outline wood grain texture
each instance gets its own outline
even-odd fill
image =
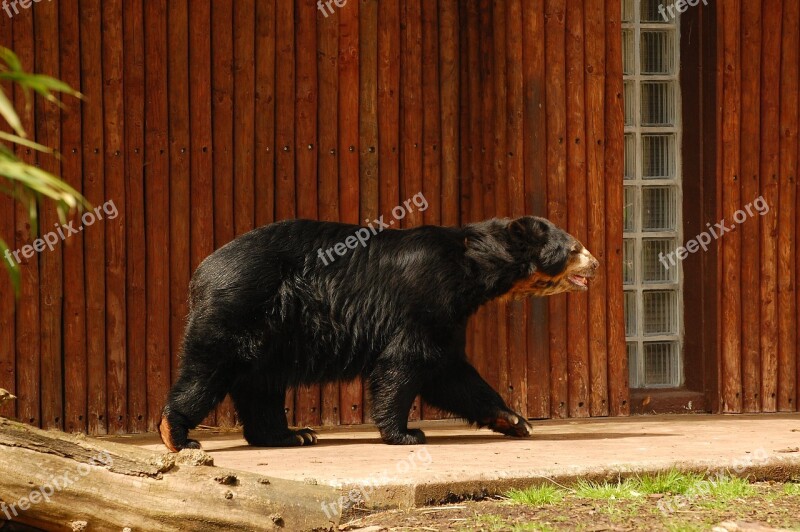
[[[323,180],[323,152],[328,156],[334,180],[337,176],[336,163],[336,89],[329,95],[330,100],[318,102],[318,97],[327,97],[330,86],[318,86],[317,72],[327,60],[333,74],[330,78],[336,84],[336,56],[338,24],[336,12],[320,19],[319,29],[316,24],[317,12],[315,3],[310,0],[301,0],[296,5],[295,13],[297,17],[295,34],[296,46],[296,105],[295,112],[296,128],[295,132],[297,195],[297,214],[299,218],[314,219],[318,217],[318,178]],[[320,424],[321,397],[319,385],[298,387],[295,397],[295,413],[296,423],[301,426]],[[333,112],[332,128],[333,136],[323,140],[321,128],[318,147],[318,129],[317,116],[324,106],[325,112]],[[333,43],[333,53],[321,42],[327,38]],[[325,36],[325,27],[332,29],[333,35]],[[320,32],[318,49],[318,31]]]
[[[734,212],[741,206],[740,176],[740,106],[741,56],[738,41],[740,18],[740,4],[737,0],[727,4],[723,9],[724,28],[723,35],[724,51],[723,126],[722,142],[723,150],[722,173],[722,198],[724,218],[732,223]],[[722,245],[722,273],[726,287],[722,294],[723,315],[722,320],[722,364],[723,386],[721,391],[723,412],[740,412],[742,400],[741,357],[741,268],[739,255],[741,248],[740,231],[725,235]]]
[[[561,227],[567,227],[567,191],[566,144],[567,140],[566,57],[565,42],[566,38],[565,19],[565,0],[545,0],[545,33],[547,53],[546,69],[547,91],[547,217]],[[568,407],[569,399],[567,332],[567,302],[564,297],[549,298],[550,380],[550,416],[557,418],[567,417],[570,411]]]
[[[605,416],[609,415],[608,392],[608,346],[606,312],[607,292],[607,281],[606,270],[608,263],[606,252],[606,228],[609,223],[618,223],[606,219],[605,187],[606,180],[605,171],[605,64],[606,38],[604,21],[605,11],[605,0],[585,0],[584,8],[585,46],[585,131],[587,198],[587,224],[585,245],[601,264],[588,295],[587,319],[588,327],[589,385],[590,394],[589,411],[592,416]]]
[[[567,163],[567,187],[568,231],[582,243],[587,243],[587,203],[586,119],[584,59],[584,22],[581,4],[577,2],[566,2],[566,82],[567,100],[566,104],[567,124],[566,146]],[[569,407],[571,417],[587,417],[589,413],[590,393],[588,340],[586,331],[588,327],[588,303],[586,293],[567,294],[568,365]]]
[[[345,120],[345,111],[339,108],[346,95],[339,90],[340,52],[340,16],[344,16],[345,10],[352,17],[352,9],[338,9],[317,20],[317,54],[315,67],[318,77],[318,95],[315,112],[318,119],[318,135],[319,145],[310,151],[316,159],[318,182],[318,187],[315,193],[318,205],[318,215],[320,220],[340,221],[340,168],[344,163],[343,158],[349,153],[348,146],[341,144],[339,137],[340,121]],[[310,405],[317,410],[316,419],[325,424],[338,424],[340,407],[340,387],[338,383],[328,383],[323,385],[317,399],[318,403]],[[355,119],[357,137],[357,121],[358,111],[356,106],[355,115],[350,115],[350,119]],[[358,95],[357,78],[356,87],[349,87]]]
[[[15,351],[16,329],[16,299],[11,279],[8,275],[2,274],[0,278],[0,330],[5,331],[0,337],[0,387],[7,389],[12,393],[16,393],[16,355]],[[0,237],[12,251],[16,249],[15,235],[15,202],[13,198],[4,194],[0,194]],[[13,48],[13,33],[12,19],[5,17],[0,17],[0,47]],[[10,401],[0,407],[0,416],[11,417],[16,417],[16,401]],[[9,99],[13,99],[13,93],[5,92]],[[12,256],[11,263],[16,264],[16,259]],[[8,257],[3,257],[2,261],[9,261]],[[3,271],[7,265],[3,263]]]
[[[104,183],[105,195],[100,213],[102,220],[97,222],[105,228],[105,315],[108,429],[111,434],[127,433],[128,423],[126,295],[125,286],[126,273],[125,144],[123,65],[123,0],[110,0],[102,3],[103,52],[102,59],[104,93],[103,97],[104,135]]]
[[[256,3],[255,26],[255,109],[255,163],[255,226],[262,226],[273,221],[275,217],[275,112],[276,66],[275,44],[276,34],[275,7],[274,0],[261,0]],[[215,138],[215,165],[217,148],[225,149],[225,143],[217,143]],[[216,241],[217,248],[223,243]],[[215,184],[217,177],[215,168]]]
[[[506,19],[506,56],[507,96],[506,167],[508,183],[507,192],[507,201],[508,215],[513,218],[527,215],[526,204],[524,165],[524,115],[523,52],[523,9],[521,1],[512,1],[507,4],[505,15]],[[527,306],[525,301],[519,300],[508,303],[508,365],[507,391],[509,407],[527,418],[528,415],[527,335],[525,329],[527,322]]]
[[[167,9],[165,0],[144,2],[145,28],[145,156],[144,173],[146,214],[145,218],[146,258],[146,311],[147,425],[148,431],[155,431],[161,419],[161,411],[166,397],[165,390],[169,389],[171,368],[169,332],[169,289],[167,285],[169,277],[169,172],[167,58]],[[90,350],[89,357],[90,363],[89,374],[94,373],[91,366],[92,354]]]
[[[523,80],[524,102],[524,173],[526,213],[538,216],[547,216],[547,145],[545,55],[545,31],[544,0],[523,3]],[[527,331],[527,398],[528,416],[535,418],[550,418],[550,372],[548,300],[541,298],[533,298],[528,302]]]
[[[62,350],[62,318],[63,302],[62,255],[63,249],[57,242],[52,248],[48,247],[42,250],[39,256],[40,282],[39,290],[40,306],[40,335],[41,357],[40,361],[41,423],[43,428],[59,429],[63,427],[63,387],[61,354]],[[48,36],[57,33],[59,22],[59,5],[49,5],[36,12],[34,18],[35,46],[35,71],[59,78],[59,42]],[[32,133],[40,143],[60,151],[61,121],[58,106],[41,98],[35,98],[36,128]],[[39,238],[45,238],[50,232],[56,237],[60,222],[55,207],[50,201],[41,201],[39,212]],[[55,156],[39,153],[38,164],[44,170],[55,175],[61,175],[61,163]]]
[[[191,233],[191,136],[189,56],[190,45],[189,10],[187,1],[180,0],[168,4],[169,25],[168,29],[169,79],[169,119],[170,185],[169,194],[170,284],[170,354],[171,382],[175,382],[178,377],[180,355],[186,317],[188,313],[188,288],[191,271],[191,255],[190,251]]]
[[[795,251],[797,244],[797,229],[795,225],[795,212],[797,208],[798,122],[798,95],[800,91],[798,84],[798,60],[800,56],[800,2],[783,2],[783,21],[786,31],[782,31],[781,75],[780,142],[779,204],[777,245],[778,293],[778,394],[777,411],[791,412],[797,410],[797,327],[796,272]]]
[[[106,199],[104,187],[103,80],[102,76],[101,1],[94,0],[81,4],[81,49],[82,77],[81,92],[95,96],[83,102],[83,126],[82,134],[84,195],[93,206],[102,205]],[[105,280],[105,226],[100,222],[84,229],[84,249],[86,292],[88,403],[88,430],[95,434],[105,434],[107,430],[107,400],[105,310],[106,287]],[[165,245],[161,249],[162,257],[166,258]],[[166,312],[161,319],[166,323]],[[166,176],[167,167],[161,169]],[[166,384],[165,380],[161,385],[161,390]]]
[[[748,66],[748,75],[742,77],[741,156],[741,196],[746,201],[751,201],[759,196],[760,126],[760,89],[762,22],[762,0],[742,2],[742,63]],[[760,312],[745,312],[742,316],[742,407],[744,412],[757,412],[761,410],[760,331]],[[741,268],[742,288],[742,303],[756,309],[760,304],[760,250],[759,223],[755,220],[742,226]]]
[[[124,31],[123,75],[124,83],[125,158],[126,266],[126,290],[128,415],[128,431],[136,433],[147,430],[146,316],[142,309],[146,308],[146,290],[145,241],[142,237],[145,233],[144,186],[144,109],[145,105],[144,36],[143,6],[141,0],[123,1]],[[76,355],[76,373],[80,372],[85,351],[82,360],[80,351]],[[69,415],[69,404],[68,400],[68,423],[74,418]],[[86,370],[83,365],[84,380]],[[80,383],[75,386],[80,390]]]
[[[606,42],[605,114],[606,148],[605,165],[606,185],[606,202],[607,220],[623,213],[623,182],[624,127],[621,34],[619,17],[621,11],[620,0],[606,0],[605,8],[606,32],[608,38]],[[625,338],[622,281],[623,241],[621,224],[607,224],[606,245],[608,287],[606,307],[608,342],[609,414],[614,415],[626,415],[630,412],[628,381],[628,365]]]
[[[338,52],[338,151],[339,155],[338,176],[338,205],[337,219],[345,223],[359,224],[361,220],[360,213],[360,185],[359,162],[361,156],[359,133],[360,125],[359,108],[360,82],[359,75],[360,53],[360,4],[354,1],[339,11]],[[323,389],[323,424],[337,424],[345,422],[355,423],[360,421],[360,406],[353,412],[352,404],[362,405],[362,384],[360,379],[338,385],[326,385]]]
[[[761,118],[760,191],[771,211],[759,219],[761,243],[760,285],[761,301],[760,310],[761,384],[762,412],[773,412],[777,410],[778,377],[777,252],[778,191],[780,144],[780,131],[774,125],[779,123],[780,105],[780,62],[775,60],[781,54],[782,0],[763,0],[763,27],[770,30],[763,33],[762,43],[761,96]],[[735,301],[730,301],[727,289],[722,296],[720,321],[724,330],[729,312],[736,312]],[[721,16],[726,32],[733,23],[727,5]],[[730,135],[730,124],[723,122],[722,152],[726,152],[725,135]],[[736,46],[731,35],[725,45],[724,54],[731,55],[729,49]],[[723,370],[721,381],[723,389],[727,384],[728,374]],[[727,256],[723,254],[723,278],[727,284],[724,262]],[[728,94],[729,79],[724,77],[725,90]],[[723,331],[723,360],[725,360],[725,340]],[[729,65],[729,58],[725,56],[725,65]],[[726,105],[728,101],[723,99],[722,104]],[[723,166],[723,176],[727,175]],[[727,411],[723,404],[721,410]],[[730,217],[731,212],[725,213]]]
[[[276,25],[276,67],[280,65],[280,81],[276,83],[275,110],[275,143],[277,152],[275,178],[275,221],[294,218],[297,212],[297,196],[295,174],[295,125],[294,121],[295,105],[295,52],[294,29],[294,7],[292,2],[279,2],[275,3]],[[294,390],[288,390],[286,396],[286,405],[287,419],[291,425],[294,420]]]

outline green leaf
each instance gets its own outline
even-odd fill
[[[6,132],[0,131],[0,139],[6,140],[10,142],[18,144],[41,152],[48,153],[53,153],[52,149],[48,147],[30,140]]]
[[[21,280],[19,266],[14,259],[10,255],[6,255],[7,251],[10,249],[0,237],[0,255],[10,276],[11,282],[15,292],[16,297],[19,297]]]
[[[22,125],[21,121],[12,104],[1,87],[0,88],[0,114],[15,131],[20,137],[27,137],[26,133]]]
[[[22,66],[16,54],[11,50],[5,47],[0,46],[0,59],[13,71],[22,71]]]

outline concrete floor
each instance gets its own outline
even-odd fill
[[[578,478],[615,478],[619,475],[666,470],[673,467],[698,471],[722,471],[764,479],[782,480],[800,477],[800,414],[769,414],[753,416],[742,415],[720,416],[703,415],[647,416],[533,422],[534,435],[527,439],[512,439],[450,421],[412,423],[426,432],[429,441],[423,446],[391,446],[381,444],[376,430],[370,426],[326,428],[319,431],[319,442],[315,446],[292,448],[254,448],[247,446],[240,433],[205,430],[194,431],[194,436],[213,457],[216,465],[275,477],[336,486],[346,492],[354,488],[361,490],[360,505],[375,507],[423,505],[500,492],[512,487],[553,480],[562,484]],[[117,441],[137,445],[153,450],[165,450],[155,434],[111,438]]]

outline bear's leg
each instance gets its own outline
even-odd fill
[[[231,373],[220,364],[211,362],[214,358],[191,356],[186,352],[178,380],[171,388],[159,427],[159,431],[163,442],[171,451],[176,452],[185,448],[196,449],[201,447],[197,441],[188,438],[188,431],[196,427],[203,419],[227,395],[231,377]]]
[[[520,437],[529,436],[532,429],[524,417],[510,410],[503,400],[467,361],[461,359],[452,362],[445,368],[428,379],[422,389],[422,396],[428,403],[457,415],[480,426],[487,426],[493,430],[511,436]]]
[[[317,437],[315,432],[309,428],[295,430],[289,429],[285,411],[285,400],[286,390],[285,386],[277,387],[268,383],[256,374],[244,377],[234,385],[231,393],[238,416],[243,426],[244,437],[250,445],[261,447],[282,447],[311,445],[317,442]]]
[[[409,368],[400,368],[392,360],[378,361],[369,378],[369,385],[372,401],[372,416],[385,443],[405,445],[425,443],[425,435],[420,429],[409,429],[407,425],[410,408],[419,392],[419,385],[421,378]]]

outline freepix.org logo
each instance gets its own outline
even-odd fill
[[[361,227],[343,241],[323,250],[323,248],[318,249],[318,256],[325,266],[335,261],[337,257],[342,257],[360,245],[365,248],[371,237],[395,225],[396,221],[401,220],[416,207],[419,212],[424,212],[430,205],[421,191],[399,205],[393,208],[391,212],[394,219],[386,222],[383,215],[374,221],[366,220],[367,227]]]

